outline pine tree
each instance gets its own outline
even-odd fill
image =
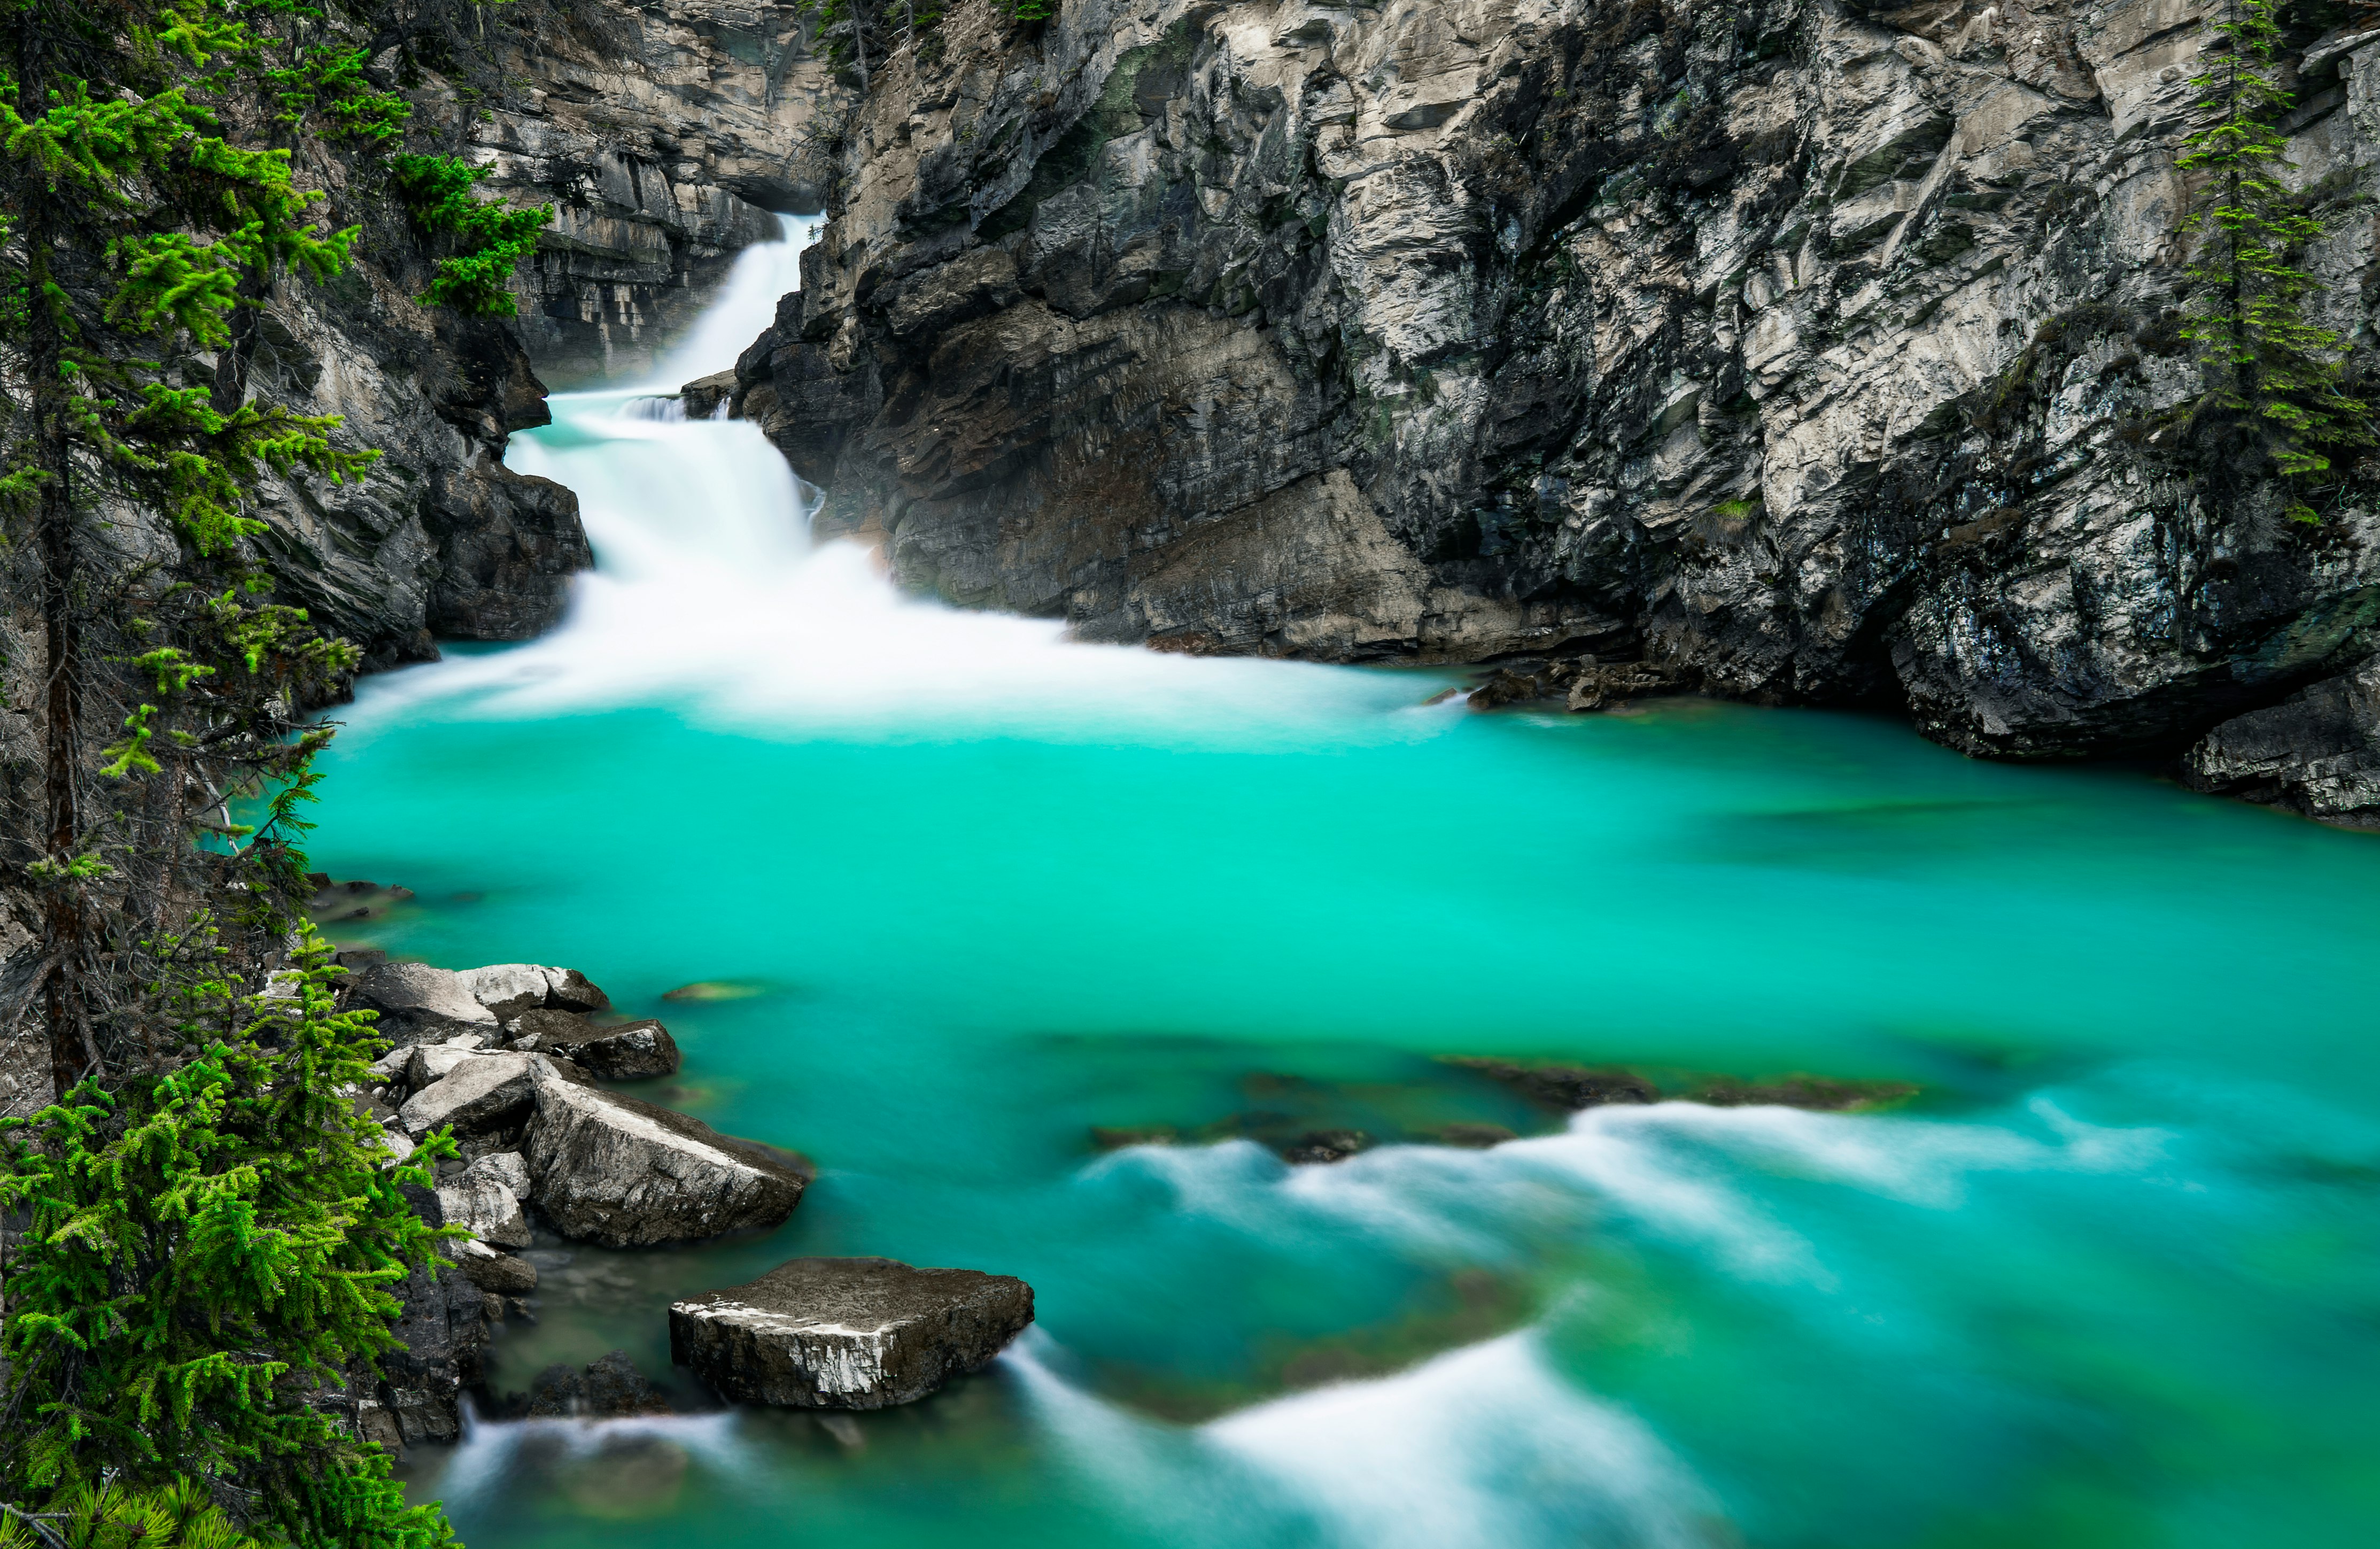
[[[2183,336],[2195,343],[2207,387],[2197,413],[2243,433],[2252,450],[2289,483],[2289,516],[2302,522],[2319,519],[2303,494],[2306,480],[2331,469],[2328,450],[2374,445],[2372,407],[2344,390],[2338,335],[2310,321],[2304,308],[2317,283],[2295,258],[2304,244],[2324,235],[2325,227],[2280,179],[2289,168],[2287,140],[2275,123],[2295,102],[2274,79],[2279,0],[2227,0],[2226,9],[2207,25],[2220,40],[2204,72],[2192,79],[2205,117],[2185,140],[2177,166],[2204,179],[2184,227],[2197,238],[2191,269],[2194,296]]]
[[[395,1283],[432,1262],[436,1236],[404,1202],[442,1141],[400,1168],[347,1096],[380,1047],[364,1016],[335,1011],[326,949],[300,921],[302,810],[329,730],[302,717],[358,656],[272,597],[250,502],[261,478],[353,480],[377,454],[340,443],[338,422],[261,396],[248,371],[257,313],[285,284],[327,281],[348,264],[358,232],[322,220],[322,196],[293,179],[293,150],[321,136],[345,140],[351,164],[387,152],[391,187],[450,248],[424,299],[482,311],[509,311],[504,279],[548,214],[481,206],[452,157],[399,158],[407,106],[369,84],[352,31],[292,0],[0,0],[0,504],[7,581],[38,616],[39,779],[9,870],[42,900],[42,965],[30,1005],[0,1006],[0,1032],[35,1014],[59,1101],[0,1129],[0,1205],[18,1238],[0,1262],[0,1543],[281,1543],[416,1549],[452,1539],[437,1510],[407,1508],[383,1455],[341,1418],[392,1339]]]

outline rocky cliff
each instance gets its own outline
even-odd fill
[[[1816,0],[1692,6],[1652,0],[1070,0],[1050,24],[1018,27],[985,0],[965,0],[926,50],[896,54],[848,122],[832,222],[775,325],[738,363],[738,402],[832,497],[826,525],[880,539],[904,581],[960,602],[1070,619],[1085,637],[1198,651],[1512,664],[1508,692],[1565,691],[1590,704],[1613,682],[1663,682],[1764,701],[1902,705],[1925,733],[1974,753],[2030,757],[2182,753],[2199,779],[2339,816],[2350,782],[2301,779],[2281,743],[2223,724],[2310,693],[2332,722],[2371,696],[2338,685],[2374,646],[2380,529],[2369,462],[2324,494],[2319,527],[2287,522],[2270,488],[2211,471],[2159,424],[2198,390],[2180,327],[2183,188],[2173,161],[2204,34],[2204,0],[1935,0],[1904,7]],[[2323,279],[2322,321],[2370,351],[2374,221],[2362,204],[2380,151],[2380,40],[2313,19],[2293,37],[2295,173],[2331,230],[2309,259]]]
[[[368,669],[435,656],[437,639],[518,640],[559,618],[568,576],[592,563],[571,492],[502,466],[509,433],[546,421],[546,388],[642,371],[704,302],[738,249],[779,235],[773,212],[814,208],[819,195],[804,130],[817,104],[839,91],[807,50],[791,8],[703,0],[559,4],[529,0],[498,8],[434,0],[390,16],[370,41],[372,79],[411,103],[413,148],[444,151],[492,169],[482,190],[524,205],[552,204],[556,218],[515,279],[517,318],[471,318],[418,304],[435,251],[382,191],[382,176],[356,152],[317,148],[309,174],[332,194],[330,218],[364,226],[360,263],[332,287],[285,287],[262,317],[254,356],[256,377],[303,409],[345,416],[343,435],[384,454],[360,486],[279,482],[264,492],[265,553],[289,596],[366,649]],[[180,363],[188,380],[212,380],[216,361],[201,355]]]

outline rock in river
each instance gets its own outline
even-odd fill
[[[612,1247],[643,1246],[781,1225],[797,1205],[809,1177],[795,1158],[760,1144],[719,1134],[697,1119],[649,1103],[573,1083],[540,1055],[506,1055],[533,1064],[537,1113],[527,1152],[538,1206],[564,1235]]]
[[[569,1059],[597,1078],[607,1080],[641,1079],[674,1074],[681,1063],[680,1052],[663,1024],[648,1018],[615,1027],[589,1028],[571,1038],[542,1037],[537,1046],[540,1051]]]
[[[1033,1291],[1020,1279],[962,1269],[921,1269],[881,1258],[808,1258],[791,1261],[753,1283],[678,1301],[670,1308],[672,1356],[730,1400],[812,1409],[873,1409],[916,1401],[955,1376],[983,1368],[1034,1319]]]

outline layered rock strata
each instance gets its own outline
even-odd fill
[[[844,91],[808,45],[804,15],[793,6],[740,0],[602,0],[578,6],[524,0],[486,15],[484,53],[493,82],[463,128],[467,157],[492,169],[487,187],[524,203],[552,202],[557,217],[515,285],[521,302],[520,333],[542,376],[559,388],[645,374],[707,303],[738,250],[780,235],[776,213],[818,211],[833,171],[818,128],[840,120]]]
[[[1013,1277],[956,1269],[921,1269],[882,1258],[810,1258],[792,1261],[752,1283],[674,1302],[669,1310],[672,1356],[730,1400],[808,1409],[871,1409],[915,1402],[954,1377],[988,1365],[1034,1318],[1031,1287]]]
[[[2168,752],[2368,656],[2380,607],[2378,468],[2344,468],[2315,528],[2288,521],[2270,486],[2233,477],[2170,427],[2199,384],[2181,330],[2188,187],[2173,164],[2206,32],[2204,0],[2045,0],[2011,6],[1770,0],[1727,7],[1581,0],[1398,0],[1358,6],[1190,0],[1072,0],[1047,27],[1017,29],[979,3],[952,9],[934,60],[897,55],[850,122],[842,200],[777,323],[738,362],[735,404],[832,494],[821,526],[879,540],[903,582],[958,602],[1069,619],[1086,638],[1344,660],[1514,661],[1535,692],[1604,697],[1669,685],[1767,701],[1903,704],[1926,734],[1974,753],[2033,757]],[[2322,322],[2369,351],[2374,223],[2356,211],[2380,155],[2380,31],[2332,37],[2292,54],[2294,176],[2332,233],[2309,250]]]

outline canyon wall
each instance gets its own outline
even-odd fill
[[[964,0],[925,49],[896,54],[847,122],[826,233],[774,325],[739,362],[736,401],[831,497],[823,525],[879,540],[903,582],[961,603],[1068,619],[1084,637],[1197,652],[1509,664],[1506,690],[1597,701],[1611,684],[1667,684],[1768,702],[1902,706],[1926,734],[1979,755],[2182,755],[2196,779],[2340,817],[2379,817],[2351,680],[2380,615],[2380,468],[2362,462],[2319,496],[2320,525],[2287,521],[2277,492],[2177,435],[2170,416],[2200,390],[2181,329],[2186,189],[2173,164],[2205,33],[2204,0],[1936,0],[1906,7],[1803,0],[1694,6],[1650,0],[1070,0],[1049,24],[1016,26],[986,0]],[[2292,40],[2294,173],[2331,231],[2311,252],[2324,323],[2369,353],[2380,86],[2378,33]]]
[[[642,372],[706,301],[739,249],[779,235],[775,213],[817,206],[817,157],[804,138],[813,112],[840,113],[839,89],[808,51],[792,8],[708,0],[647,4],[525,1],[498,7],[434,0],[389,17],[371,43],[370,78],[412,104],[411,148],[449,152],[490,170],[481,195],[554,207],[555,218],[513,280],[517,317],[468,317],[418,303],[440,249],[412,226],[369,157],[347,146],[312,146],[305,177],[330,192],[330,219],[364,227],[356,267],[330,287],[284,286],[262,318],[254,360],[258,379],[303,410],[344,416],[342,439],[383,452],[360,484],[268,481],[259,510],[271,528],[260,544],[288,598],[366,649],[368,670],[435,657],[437,639],[519,640],[559,619],[569,576],[592,563],[573,494],[556,484],[511,473],[501,461],[510,432],[546,422],[546,388]],[[186,381],[212,380],[212,356],[181,361]]]

